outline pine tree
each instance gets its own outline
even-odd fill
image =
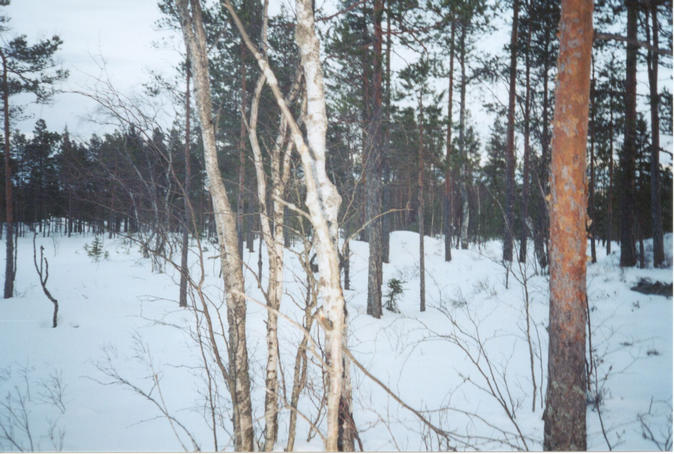
[[[659,35],[660,35],[657,3],[652,1],[646,11],[646,28],[648,41],[654,49],[649,49],[647,58],[650,102],[651,131],[650,176],[650,197],[653,246],[653,267],[662,267],[664,260],[663,229],[661,203],[660,205],[661,191],[659,173],[660,138],[659,115],[658,71],[659,61],[658,52],[653,50],[659,48]]]
[[[635,235],[635,219],[634,215],[635,207],[635,180],[636,140],[636,127],[637,115],[636,106],[637,84],[637,12],[638,5],[636,0],[626,0],[627,12],[627,36],[628,42],[626,48],[625,124],[624,143],[620,161],[621,189],[621,216],[620,241],[621,247],[620,266],[634,266],[636,262]]]
[[[510,53],[509,94],[506,152],[506,176],[505,199],[505,223],[503,239],[503,253],[502,257],[504,261],[512,262],[513,250],[513,242],[514,216],[513,212],[515,183],[514,179],[515,159],[515,141],[514,137],[515,121],[515,105],[516,87],[518,26],[519,0],[514,0],[513,5],[513,16],[511,28]]]
[[[54,59],[54,55],[62,45],[62,40],[57,36],[42,40],[32,45],[29,44],[25,35],[21,35],[14,38],[2,40],[7,44],[0,45],[0,59],[2,63],[2,80],[0,87],[2,93],[4,120],[4,161],[5,195],[6,255],[4,298],[12,298],[14,291],[15,270],[13,261],[14,253],[13,235],[14,229],[14,220],[12,186],[12,165],[10,155],[10,117],[11,113],[10,99],[14,94],[27,93],[33,94],[38,102],[46,102],[53,95],[55,83],[67,77],[68,72],[57,67]],[[8,30],[5,24],[10,20],[4,16],[0,20],[0,33],[6,34]],[[0,6],[5,6],[9,4],[9,0],[3,0]]]
[[[562,8],[561,30],[551,163],[550,260],[550,311],[547,400],[544,415],[544,450],[586,450],[586,373],[585,366],[587,301],[586,288],[586,235],[585,228],[586,212],[585,161],[589,106],[590,70],[593,35],[592,20],[593,0],[563,0]]]

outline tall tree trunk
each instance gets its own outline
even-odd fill
[[[263,73],[258,79],[251,105],[248,135],[253,155],[254,168],[257,182],[257,194],[259,206],[259,220],[261,236],[264,240],[267,250],[269,273],[268,284],[266,294],[267,304],[269,308],[267,316],[267,360],[265,384],[265,404],[264,417],[265,421],[264,444],[264,451],[273,451],[278,432],[278,411],[279,383],[278,377],[280,365],[278,335],[278,314],[283,294],[284,234],[283,218],[284,214],[284,206],[280,201],[285,195],[285,190],[290,174],[290,155],[292,151],[292,142],[283,149],[287,138],[288,122],[282,115],[279,122],[278,134],[270,153],[271,183],[271,210],[267,203],[267,177],[264,167],[262,153],[257,134],[259,104],[266,77]],[[265,0],[261,36],[264,53],[267,49],[267,20],[268,1]],[[288,95],[288,103],[292,103],[298,95],[300,79],[299,71]],[[271,211],[271,223],[269,215]]]
[[[366,155],[366,191],[365,204],[367,225],[367,233],[369,249],[368,274],[367,314],[379,319],[382,314],[381,290],[382,286],[382,256],[381,252],[382,240],[382,232],[380,215],[382,210],[381,189],[381,168],[383,141],[382,130],[382,30],[381,26],[383,11],[383,0],[374,0],[373,17],[374,32],[373,71],[370,119]]]
[[[636,0],[626,0],[627,10],[627,36],[625,98],[625,127],[623,153],[621,155],[621,246],[620,266],[636,266],[636,257],[634,227],[634,217],[635,205],[634,201],[635,185],[636,131],[636,101],[637,87],[636,83],[637,61],[637,12],[638,4]]]
[[[519,261],[525,264],[527,256],[527,242],[528,232],[527,221],[528,217],[529,193],[530,155],[530,57],[531,23],[527,27],[527,35],[525,61],[525,102],[524,125],[524,150],[523,165],[522,188],[521,211],[521,223]],[[530,5],[530,1],[526,4]]]
[[[313,229],[317,254],[317,262],[321,275],[319,280],[320,292],[324,303],[318,317],[325,331],[325,346],[328,366],[327,421],[326,450],[336,451],[340,443],[340,402],[350,402],[350,397],[343,394],[351,388],[343,384],[348,379],[343,372],[349,365],[345,364],[343,352],[346,331],[345,302],[341,286],[337,243],[339,226],[338,215],[341,199],[333,183],[329,180],[326,169],[326,141],[327,121],[323,77],[320,56],[320,45],[315,31],[312,0],[296,0],[296,22],[295,39],[299,49],[301,65],[304,72],[307,102],[305,120],[307,141],[299,127],[282,95],[275,75],[265,57],[259,53],[249,38],[230,1],[223,0],[247,46],[254,56],[267,81],[278,106],[289,124],[291,132],[290,136],[302,162],[306,192],[305,202]],[[350,415],[350,407],[344,410]]]
[[[10,164],[10,134],[9,103],[8,70],[6,57],[4,53],[0,53],[2,59],[3,69],[3,100],[4,122],[4,149],[5,203],[6,215],[5,219],[6,229],[6,253],[4,295],[5,299],[13,297],[15,272],[14,261],[14,234],[13,204],[12,187],[12,174]]]
[[[595,237],[594,233],[595,211],[595,131],[596,126],[595,117],[595,112],[596,108],[594,104],[595,88],[594,65],[594,61],[592,64],[592,72],[590,92],[590,115],[591,117],[589,125],[590,133],[590,178],[589,189],[588,210],[589,224],[587,228],[590,236],[591,252],[591,260],[593,264],[597,262]]]
[[[607,255],[611,255],[611,248],[613,228],[613,194],[614,196],[613,179],[614,163],[613,159],[614,153],[614,147],[613,136],[614,132],[613,125],[613,100],[612,95],[610,95],[609,116],[610,114],[609,123],[609,163],[608,167],[609,173],[609,187],[607,193],[607,201],[608,205],[607,210]]]
[[[227,314],[229,335],[229,372],[219,359],[219,367],[228,385],[233,405],[234,447],[236,451],[252,451],[254,447],[254,435],[246,338],[246,306],[241,256],[239,252],[236,219],[233,213],[219,168],[217,155],[207,55],[207,44],[199,0],[189,0],[191,11],[188,7],[188,0],[177,0],[184,38],[190,54],[204,149],[204,158],[209,184],[220,251],[227,305]],[[212,341],[213,347],[218,358],[217,345]]]
[[[560,25],[560,44],[551,167],[550,244],[550,295],[548,377],[546,408],[544,414],[544,450],[586,450],[586,379],[585,358],[586,336],[586,240],[585,225],[587,204],[586,199],[586,149],[589,101],[591,52],[593,39],[592,18],[593,0],[563,0]]]
[[[534,240],[534,245],[539,264],[544,269],[548,264],[548,259],[546,249],[549,238],[549,215],[548,208],[545,198],[549,192],[547,188],[548,184],[548,175],[550,151],[549,114],[550,97],[549,96],[549,74],[550,66],[547,58],[550,52],[550,45],[551,37],[550,29],[546,26],[545,33],[545,54],[543,68],[543,101],[542,112],[541,151],[541,162],[537,173],[538,183],[543,190],[537,192],[540,202],[539,211],[534,224],[535,229]]]
[[[238,183],[237,198],[237,222],[238,244],[239,254],[243,255],[243,244],[245,232],[244,221],[244,204],[245,166],[245,149],[246,131],[245,120],[246,116],[247,90],[246,61],[245,45],[242,41],[240,44],[240,59],[241,63],[240,72],[240,80],[241,84],[240,91],[240,113],[241,117],[240,124],[239,153]]]
[[[245,231],[246,247],[251,255],[254,251],[255,230],[259,231],[259,227],[257,224],[258,218],[251,216],[247,221]],[[253,214],[251,210],[255,203],[255,196],[254,192],[249,190],[247,198],[247,205],[249,209],[250,214]]]
[[[651,129],[651,146],[650,169],[651,176],[650,185],[650,192],[653,244],[653,267],[661,267],[664,263],[663,229],[661,208],[659,164],[660,141],[659,132],[659,116],[658,107],[659,103],[658,90],[658,66],[659,62],[658,51],[648,51],[648,73],[650,97]],[[657,3],[651,0],[649,10],[652,27],[652,49],[658,49],[659,43],[659,32],[657,14]],[[646,22],[648,26],[648,13]]]
[[[338,212],[341,199],[334,185],[329,180],[325,165],[327,118],[325,108],[324,84],[320,58],[319,41],[315,31],[314,19],[311,0],[296,0],[297,17],[296,38],[304,71],[307,95],[307,114],[306,119],[308,148],[300,146],[298,132],[293,131],[303,164],[307,193],[306,202],[317,239],[317,252],[319,267],[321,271],[320,285],[324,301],[324,322],[329,370],[329,388],[327,394],[327,439],[326,450],[337,451],[339,441],[344,446],[344,439],[339,440],[339,426],[340,402],[350,403],[350,396],[342,395],[351,388],[345,385],[344,369],[349,366],[344,362],[343,349],[346,331],[345,302],[340,283],[339,262],[337,250]],[[350,415],[350,407],[342,410]]]
[[[462,249],[468,249],[468,243],[469,210],[468,189],[469,180],[468,167],[468,158],[465,143],[466,89],[467,82],[465,68],[466,42],[466,29],[468,25],[463,18],[461,25],[460,45],[459,58],[461,77],[460,100],[459,131],[459,143],[461,158],[461,166],[462,180],[461,185],[462,213],[460,227],[460,244]]]
[[[390,4],[391,0],[386,1],[387,30],[386,35],[386,70],[385,81],[386,85],[385,92],[385,107],[384,130],[384,148],[383,146],[384,155],[388,155],[390,140],[390,134],[391,80],[391,48],[392,44],[391,33],[391,21]],[[385,214],[382,219],[382,263],[389,263],[390,239],[390,232],[392,228],[392,214]],[[391,208],[391,189],[385,180],[382,197],[382,208],[386,211]],[[385,171],[388,175],[388,164]]]
[[[344,247],[343,249],[344,253],[343,261],[344,260],[343,270],[344,278],[343,276],[344,281],[343,288],[346,290],[350,290],[350,242],[348,234],[346,236]]]
[[[515,166],[514,143],[515,115],[516,82],[517,68],[517,47],[518,25],[519,0],[513,0],[513,15],[510,46],[510,65],[509,96],[506,152],[505,199],[505,220],[503,242],[503,255],[502,257],[504,261],[512,261],[513,251],[513,229],[514,225],[513,221],[514,217],[513,209],[514,201],[514,174]]]
[[[454,57],[454,43],[456,23],[454,18],[452,18],[450,37],[450,53],[448,99],[448,114],[446,144],[446,159],[445,180],[443,206],[444,208],[444,222],[443,226],[445,255],[445,261],[451,261],[452,217],[452,205],[451,201],[452,177],[451,155],[452,145],[452,111],[453,89]]]
[[[189,237],[190,223],[195,221],[190,215],[189,207],[191,202],[189,200],[191,176],[190,141],[191,132],[190,125],[190,70],[188,61],[186,67],[186,80],[185,103],[186,118],[185,125],[185,148],[184,152],[185,166],[185,175],[183,184],[184,190],[183,196],[184,200],[183,228],[182,239],[181,268],[181,273],[179,299],[179,307],[187,307],[187,281],[189,277],[188,259]]]
[[[419,101],[418,106],[419,112],[418,167],[418,216],[419,244],[419,262],[420,284],[420,311],[424,312],[426,308],[425,299],[425,274],[424,231],[424,158],[423,117],[423,88],[419,95]]]

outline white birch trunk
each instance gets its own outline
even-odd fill
[[[307,112],[304,119],[307,132],[307,143],[301,131],[280,91],[277,80],[266,59],[253,45],[229,0],[224,0],[224,4],[261,69],[280,109],[290,128],[292,141],[301,158],[307,192],[305,201],[314,232],[318,264],[320,272],[319,291],[324,303],[320,321],[325,330],[329,380],[327,421],[328,425],[326,449],[332,451],[338,450],[339,426],[339,406],[343,383],[343,350],[345,327],[345,302],[341,287],[337,244],[338,224],[338,212],[341,200],[336,188],[328,178],[325,163],[327,120],[325,105],[323,77],[320,60],[319,42],[315,32],[313,10],[311,0],[296,0],[297,23],[296,28],[296,42],[300,51],[301,63],[306,84]]]
[[[191,57],[191,68],[193,73],[197,107],[201,124],[202,138],[204,145],[204,158],[208,179],[208,186],[214,209],[214,216],[220,249],[226,295],[229,332],[229,350],[230,366],[229,377],[224,377],[230,385],[230,392],[233,405],[235,445],[236,451],[252,451],[254,447],[254,440],[245,327],[246,311],[242,263],[237,244],[238,238],[236,227],[236,219],[231,207],[219,169],[216,151],[216,144],[208,66],[206,38],[202,20],[199,0],[190,0],[191,16],[188,7],[188,0],[177,0],[184,38]]]

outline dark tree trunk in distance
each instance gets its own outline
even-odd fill
[[[388,154],[390,139],[390,123],[391,89],[390,85],[391,81],[391,48],[392,44],[391,33],[391,23],[390,0],[388,0],[386,10],[387,15],[386,50],[386,77],[385,75],[386,89],[385,94],[386,100],[384,126],[384,146],[383,150],[385,156]],[[393,213],[382,216],[382,263],[389,263],[390,239],[390,233],[392,229],[392,219]],[[392,207],[392,203],[391,188],[384,184],[382,191],[383,206],[386,210]]]
[[[419,98],[419,132],[418,155],[418,215],[419,237],[419,262],[420,284],[420,311],[424,312],[426,308],[425,299],[425,264],[424,241],[424,162],[423,120],[423,107],[422,94],[420,91]]]
[[[613,181],[614,163],[613,158],[614,154],[613,133],[613,100],[611,94],[609,112],[609,166],[609,185],[607,195],[607,200],[608,204],[607,211],[607,255],[611,255],[611,244],[613,237],[613,194],[614,192]]]
[[[649,51],[648,66],[648,72],[650,96],[651,130],[651,157],[650,161],[651,183],[650,188],[651,210],[653,242],[653,267],[661,267],[664,263],[663,226],[662,221],[659,173],[659,161],[660,141],[659,137],[658,86],[658,52]],[[649,11],[651,20],[652,40],[652,47],[658,50],[659,42],[659,37],[656,2],[651,1]],[[645,22],[648,24],[648,14]]]
[[[5,192],[5,201],[6,215],[5,219],[6,231],[6,253],[4,294],[4,298],[11,298],[13,294],[15,272],[14,265],[14,246],[13,242],[14,238],[13,232],[14,228],[13,221],[13,205],[12,186],[10,160],[10,133],[9,110],[9,93],[6,55],[2,54],[3,72],[3,99],[4,121],[4,160]]]
[[[369,224],[367,228],[367,235],[369,248],[368,269],[368,285],[367,314],[380,318],[382,314],[381,290],[382,286],[382,234],[380,214],[382,210],[381,195],[381,163],[383,143],[382,127],[382,30],[381,26],[383,11],[383,0],[374,0],[373,20],[374,24],[374,53],[371,120],[368,135],[368,148],[366,152],[366,194],[365,201],[366,217]]]
[[[189,207],[190,203],[189,201],[191,174],[190,151],[190,71],[188,62],[186,66],[186,85],[185,98],[186,120],[185,125],[186,129],[185,134],[185,150],[184,154],[185,164],[185,175],[183,184],[184,190],[183,196],[184,200],[183,228],[182,241],[181,264],[181,275],[179,295],[179,307],[187,307],[187,281],[189,277],[188,261],[189,233],[189,227],[191,219]]]
[[[451,261],[452,213],[451,193],[452,183],[452,170],[451,161],[452,139],[452,111],[453,89],[454,56],[455,21],[453,17],[452,20],[450,39],[450,53],[448,99],[448,116],[447,127],[446,150],[446,158],[445,181],[443,205],[444,207],[444,222],[443,226],[445,255],[445,261]]]
[[[530,156],[530,98],[531,94],[530,85],[530,52],[531,30],[531,23],[528,24],[527,31],[527,40],[525,60],[525,102],[524,125],[524,148],[522,186],[521,215],[521,223],[519,261],[525,264],[527,255],[527,243],[528,231],[527,222],[528,216],[529,194]]]
[[[637,46],[636,42],[637,34],[637,11],[638,5],[636,0],[626,0],[627,8],[627,36],[628,40],[626,53],[625,130],[623,152],[621,157],[621,247],[620,266],[636,266],[636,257],[634,227],[634,218],[635,206],[634,202],[635,182],[636,134],[636,94]]]
[[[510,71],[509,94],[508,119],[506,152],[505,217],[503,248],[503,261],[512,261],[513,249],[513,222],[514,216],[513,212],[514,198],[514,171],[515,167],[514,144],[516,81],[517,59],[517,44],[518,24],[519,0],[514,0],[513,5],[513,17],[510,47]]]

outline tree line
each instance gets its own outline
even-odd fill
[[[148,88],[148,96],[172,96],[178,112],[170,128],[162,127],[144,114],[145,106],[125,104],[112,91],[89,94],[119,123],[118,130],[82,141],[72,140],[68,131],[53,132],[39,119],[31,135],[10,131],[10,95],[29,90],[42,100],[67,73],[53,70],[52,57],[61,44],[57,36],[29,48],[24,37],[0,49],[4,67],[4,204],[7,250],[5,298],[13,295],[15,226],[30,225],[45,235],[54,228],[68,235],[87,231],[138,236],[147,255],[170,256],[172,234],[181,232],[183,257],[187,254],[188,236],[217,238],[228,302],[226,342],[230,372],[221,367],[235,409],[232,421],[236,449],[253,450],[253,440],[245,330],[245,297],[241,259],[244,246],[252,250],[255,239],[265,242],[269,256],[268,333],[264,447],[272,450],[278,431],[277,318],[282,293],[283,247],[310,231],[322,276],[320,287],[326,311],[319,320],[325,330],[328,377],[328,449],[353,449],[356,435],[350,408],[344,288],[349,289],[349,241],[355,238],[369,242],[367,313],[382,317],[382,263],[389,262],[389,233],[395,230],[419,231],[420,311],[425,311],[424,235],[445,235],[445,260],[452,260],[452,250],[501,238],[505,265],[529,259],[528,242],[541,272],[552,269],[551,263],[575,264],[567,274],[583,280],[585,249],[570,257],[556,257],[552,231],[559,232],[564,194],[554,187],[561,168],[572,164],[561,159],[565,144],[555,119],[565,94],[560,59],[574,37],[590,44],[578,69],[586,112],[577,112],[582,142],[571,142],[575,164],[584,164],[573,184],[586,212],[574,220],[578,235],[589,240],[592,262],[599,242],[611,253],[612,241],[620,241],[620,266],[664,266],[663,233],[672,226],[672,173],[660,160],[660,134],[671,135],[671,92],[658,85],[658,67],[671,65],[671,3],[666,1],[599,1],[595,7],[593,31],[591,2],[510,1],[505,3],[477,0],[416,2],[403,0],[339,1],[334,16],[320,15],[309,0],[297,0],[295,16],[285,11],[269,18],[267,6],[245,0],[204,6],[198,0],[161,1],[162,26],[183,34],[185,56],[174,77],[156,79]],[[585,449],[580,439],[562,440],[547,429],[566,403],[565,395],[550,395],[555,408],[546,413],[546,448]],[[497,18],[507,18],[510,41],[499,54],[487,55],[477,45],[483,35],[495,32]],[[487,138],[480,137],[469,93],[488,92],[484,105],[494,118]],[[647,113],[639,109],[636,75],[645,65],[648,75]],[[563,310],[579,311],[585,283]],[[644,238],[653,237],[653,264],[645,263]],[[584,28],[573,33],[558,26],[566,21],[580,20]],[[406,48],[417,60],[401,64],[394,53]],[[189,275],[182,260],[181,306]],[[550,377],[571,364],[550,362]],[[491,87],[508,86],[506,102]],[[551,324],[562,317],[551,300]],[[551,272],[551,288],[563,278]],[[556,303],[569,296],[550,293]],[[217,343],[210,345],[218,359]]]

